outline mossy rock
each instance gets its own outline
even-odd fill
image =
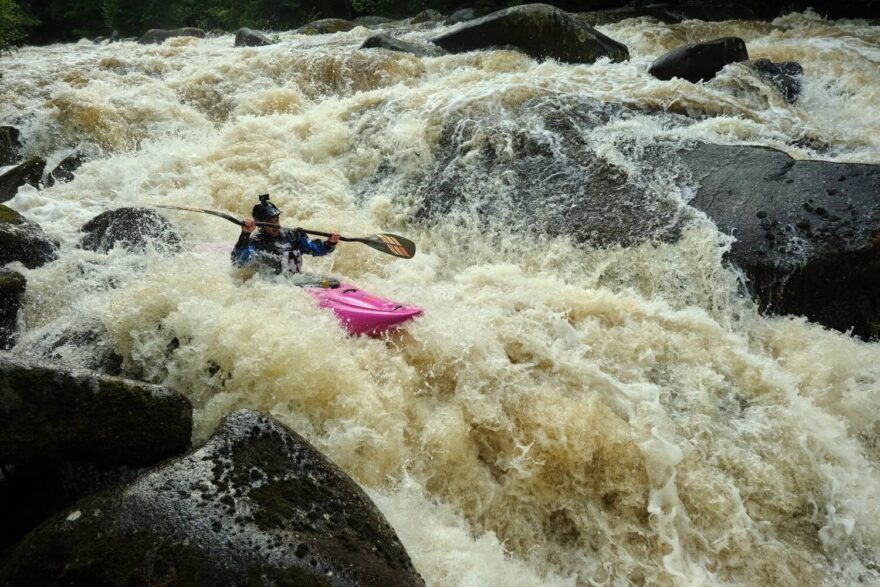
[[[348,20],[335,18],[328,18],[311,22],[296,30],[298,34],[312,35],[327,34],[350,31],[355,27],[354,23]]]
[[[267,416],[245,410],[229,415],[202,448],[148,471],[128,484],[87,499],[59,513],[31,533],[0,560],[0,575],[11,584],[68,584],[75,578],[77,584],[290,585],[412,586],[424,584],[394,532],[358,485],[297,434]]]
[[[482,49],[502,47],[514,47],[537,59],[553,59],[570,63],[591,63],[602,57],[608,57],[614,61],[625,61],[630,57],[626,46],[606,36],[579,19],[555,7],[544,4],[528,4],[499,11],[464,23],[454,30],[434,38],[432,43],[450,52],[458,53]]]
[[[186,450],[189,446],[192,427],[192,407],[185,397],[167,388],[115,377],[102,376],[86,371],[72,371],[11,356],[1,356],[0,361],[0,463],[21,464],[75,460],[105,465],[149,465]]]
[[[22,185],[29,184],[35,187],[39,187],[39,183],[46,166],[46,161],[39,157],[31,157],[22,163],[0,175],[0,202],[5,202],[15,197],[18,190]]]
[[[28,220],[18,213],[7,206],[0,205],[0,266],[17,261],[32,269],[40,266],[57,258],[58,243],[48,238],[39,225]]]

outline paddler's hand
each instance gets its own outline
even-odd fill
[[[256,226],[255,220],[252,218],[248,218],[243,221],[242,229],[242,233],[250,234],[255,230]]]
[[[329,244],[334,246],[339,242],[340,236],[338,232],[332,232],[327,242]]]

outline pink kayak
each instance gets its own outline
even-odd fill
[[[303,283],[301,287],[319,301],[319,307],[332,309],[343,325],[351,334],[376,336],[394,329],[404,322],[422,314],[424,310],[415,306],[405,305],[395,301],[370,294],[353,285],[330,278],[324,278],[319,282]]]

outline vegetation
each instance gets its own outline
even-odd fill
[[[27,28],[36,24],[36,21],[31,17],[13,0],[0,0],[0,52],[7,50],[21,42],[25,37]]]

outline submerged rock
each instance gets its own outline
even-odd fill
[[[699,189],[690,204],[708,214],[721,230],[737,237],[730,250],[730,260],[746,272],[752,293],[767,312],[802,315],[816,322],[841,331],[852,329],[855,334],[866,338],[880,336],[880,218],[880,166],[875,165],[816,161],[796,161],[783,152],[764,147],[703,145],[682,153],[683,159],[699,182]]]
[[[57,258],[58,243],[48,238],[39,225],[26,219],[21,215],[6,206],[0,205],[0,266],[17,261],[32,269],[40,266]]]
[[[299,34],[311,35],[328,34],[350,31],[356,25],[352,22],[344,19],[334,18],[329,18],[325,19],[317,20],[300,27],[296,32]]]
[[[608,57],[615,61],[624,61],[630,57],[626,46],[606,36],[564,11],[545,4],[529,4],[499,11],[467,22],[456,29],[434,38],[433,43],[450,52],[457,53],[493,47],[516,47],[534,58],[543,59],[549,58],[571,63],[591,63],[602,57]]]
[[[395,38],[385,33],[380,33],[367,38],[361,45],[360,49],[379,48],[408,53],[421,57],[439,56],[443,53],[439,48],[407,42]]]
[[[26,287],[26,279],[21,273],[5,269],[0,269],[0,349],[5,350],[9,348],[14,344],[18,312]]]
[[[202,448],[145,473],[127,485],[77,503],[40,526],[6,554],[0,573],[11,584],[54,584],[75,578],[83,584],[159,584],[172,583],[196,585],[233,584],[406,586],[424,584],[395,533],[358,485],[296,433],[267,416],[244,410],[230,414]]]
[[[39,157],[32,157],[13,168],[0,175],[0,203],[5,202],[13,198],[21,186],[28,184],[38,188],[46,165],[46,161]]]
[[[648,71],[653,76],[662,80],[669,80],[676,77],[687,80],[693,83],[710,80],[727,64],[748,60],[748,52],[744,41],[737,37],[725,37],[702,43],[690,44],[679,47],[665,54],[653,62]]]
[[[19,132],[16,128],[9,126],[0,126],[0,166],[10,165],[16,163],[19,159],[20,155],[19,151],[21,147],[19,140]]]
[[[767,59],[754,60],[745,63],[764,79],[778,90],[786,101],[790,103],[796,102],[801,90],[801,83],[804,71],[802,66],[796,62],[786,62],[774,63]]]
[[[160,44],[170,38],[181,37],[190,37],[205,38],[205,31],[199,28],[189,27],[174,29],[167,30],[163,29],[149,29],[137,42],[141,44]]]
[[[248,47],[267,46],[274,43],[263,33],[249,28],[242,27],[236,33],[234,44],[235,47]]]
[[[18,465],[72,460],[104,465],[148,465],[186,450],[189,446],[192,427],[192,407],[184,396],[165,387],[77,370],[68,370],[3,354],[0,358],[0,463]]]
[[[151,246],[160,251],[172,253],[180,251],[180,238],[165,218],[153,210],[142,208],[120,208],[100,214],[81,227],[81,231],[87,233],[82,239],[81,244],[83,249],[101,252],[107,252],[114,247],[121,247],[134,252],[140,252]]]

